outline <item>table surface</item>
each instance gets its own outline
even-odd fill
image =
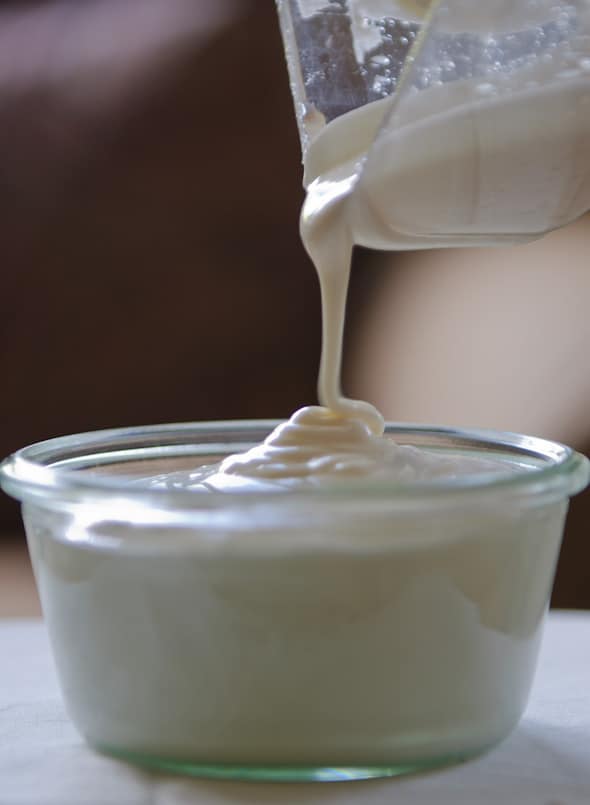
[[[40,620],[0,620],[0,805],[207,805],[265,805],[269,803],[333,805],[431,805],[590,805],[590,613],[552,613],[548,620],[538,671],[529,706],[519,728],[499,748],[476,760],[438,772],[403,778],[354,783],[264,784],[207,781],[149,773],[101,756],[85,746],[68,720],[60,698],[44,626]]]

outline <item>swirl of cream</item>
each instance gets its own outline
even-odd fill
[[[290,420],[279,425],[262,443],[244,453],[230,456],[221,463],[218,473],[257,479],[310,478],[321,476],[366,475],[382,464],[392,447],[391,441],[372,434],[369,426],[359,419],[347,417],[322,406],[308,406],[296,411]]]
[[[300,409],[287,421],[279,425],[262,443],[243,453],[229,456],[217,465],[207,465],[190,472],[169,473],[148,479],[150,486],[174,489],[189,489],[202,492],[261,491],[322,485],[340,478],[380,479],[395,483],[412,483],[477,473],[495,473],[519,470],[507,470],[506,463],[478,457],[440,455],[409,445],[399,445],[389,438],[372,433],[369,424],[321,406],[311,406]]]

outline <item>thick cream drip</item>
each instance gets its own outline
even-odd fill
[[[368,402],[347,398],[342,394],[340,381],[346,304],[353,245],[353,238],[346,212],[346,206],[357,177],[357,162],[351,161],[320,177],[309,187],[301,218],[301,237],[318,273],[322,305],[322,349],[318,381],[319,406],[308,406],[296,411],[288,421],[278,426],[263,443],[242,454],[231,456],[222,462],[217,473],[206,481],[213,486],[225,488],[224,476],[237,476],[259,481],[275,480],[318,482],[346,476],[371,476],[382,472],[386,466],[389,472],[395,472],[397,446],[389,439],[383,438],[384,420],[378,410]]]
[[[318,273],[322,305],[322,350],[318,382],[318,395],[321,405],[334,415],[364,423],[372,434],[379,436],[383,433],[384,421],[376,408],[367,402],[343,397],[340,384],[346,304],[353,246],[353,236],[346,213],[348,202],[356,181],[358,164],[352,161],[316,179],[309,187],[301,216],[301,237]]]
[[[326,170],[309,186],[301,217],[301,237],[316,268],[320,285],[322,308],[322,349],[318,381],[319,406],[308,406],[296,411],[288,421],[279,425],[262,443],[244,453],[228,457],[213,474],[195,482],[206,484],[208,488],[229,490],[244,486],[244,478],[253,482],[284,482],[289,485],[323,483],[327,480],[350,476],[368,477],[385,471],[394,475],[403,469],[396,456],[398,448],[390,439],[383,438],[384,420],[378,410],[368,402],[347,398],[342,393],[340,384],[346,303],[353,246],[353,235],[347,213],[347,205],[356,181],[360,162],[354,158]],[[378,108],[367,125],[366,115],[353,117],[353,127],[335,128],[334,145],[345,150],[352,137],[361,155],[371,142],[381,113]]]

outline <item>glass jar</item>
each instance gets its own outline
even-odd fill
[[[588,482],[588,460],[561,444],[513,434],[390,425],[386,433],[397,441],[448,455],[479,455],[499,461],[500,472],[406,484],[350,481],[308,491],[208,493],[148,486],[145,478],[206,464],[263,440],[275,422],[228,422],[121,429],[58,438],[27,447],[6,460],[0,469],[2,487],[21,501],[28,542],[64,699],[72,719],[88,742],[101,751],[151,767],[213,777],[285,780],[337,780],[394,775],[464,759],[490,748],[514,728],[524,709],[531,684],[569,498]]]

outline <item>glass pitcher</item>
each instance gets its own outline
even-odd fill
[[[425,0],[277,0],[306,165],[306,183],[314,180],[314,149],[321,148],[323,131],[336,119],[366,106],[372,131],[369,148],[363,153],[354,194],[362,206],[380,209],[380,226],[406,237],[409,245],[479,245],[527,240],[570,222],[590,209],[590,0],[559,2],[549,0],[451,0],[430,3]]]

